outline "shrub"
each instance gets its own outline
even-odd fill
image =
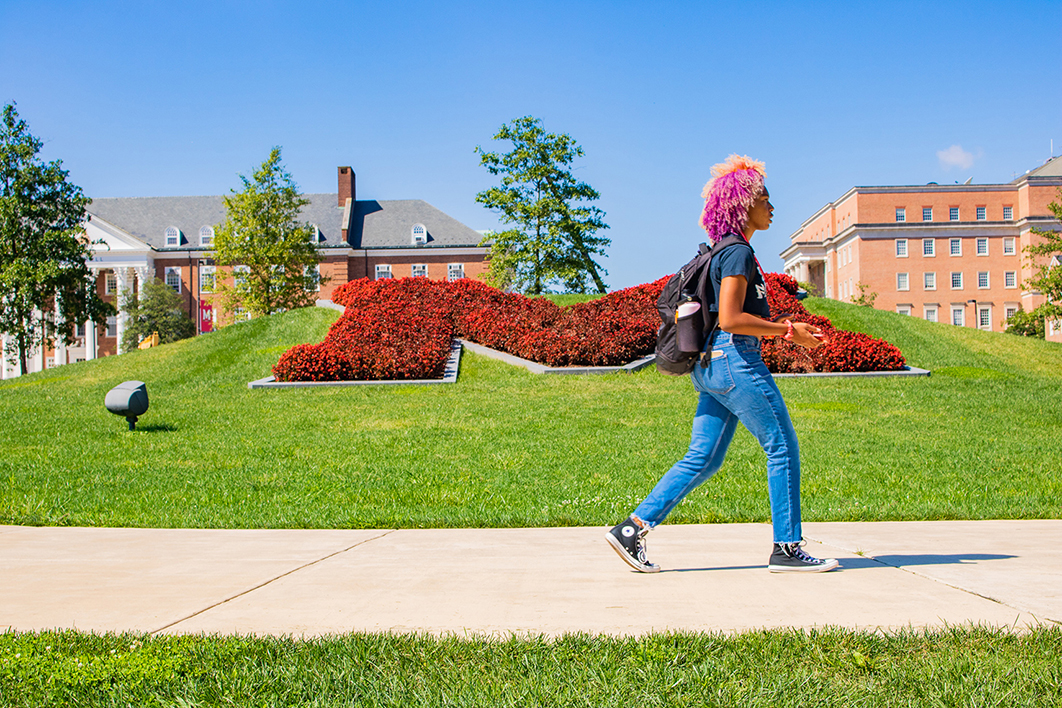
[[[653,352],[660,323],[656,304],[667,278],[615,292],[598,299],[561,308],[549,300],[508,293],[470,279],[447,282],[416,278],[348,281],[334,290],[332,300],[346,308],[320,345],[300,345],[287,352],[273,369],[278,380],[409,379],[441,377],[454,336],[550,366],[606,366],[623,364]],[[763,339],[763,357],[770,371],[779,372],[890,370],[904,367],[904,360],[898,349],[885,342],[860,334],[836,330],[827,318],[810,314],[796,297],[799,283],[787,275],[767,274],[768,298],[772,311],[823,328],[828,342],[810,352],[780,338]]]

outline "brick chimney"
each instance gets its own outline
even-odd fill
[[[355,182],[355,172],[348,166],[340,166],[338,169],[338,207],[345,207],[347,198],[356,201]]]

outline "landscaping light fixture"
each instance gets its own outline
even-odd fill
[[[106,394],[105,403],[107,410],[117,415],[124,416],[128,422],[130,431],[135,430],[135,425],[139,416],[143,415],[148,409],[149,403],[145,383],[140,381],[127,381],[113,388]]]

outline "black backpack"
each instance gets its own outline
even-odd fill
[[[684,375],[690,373],[702,355],[704,344],[718,325],[718,312],[710,312],[710,306],[715,303],[717,297],[708,272],[712,258],[730,246],[749,243],[744,237],[730,233],[710,248],[705,243],[699,244],[699,254],[668,280],[657,302],[657,307],[662,323],[658,330],[655,362],[659,372],[669,375]],[[685,302],[695,302],[700,304],[700,309],[693,315],[679,319],[677,315],[678,307]]]

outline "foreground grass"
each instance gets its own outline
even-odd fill
[[[1062,702],[1062,628],[1054,626],[1023,633],[981,628],[962,628],[931,632],[911,631],[888,635],[840,630],[754,632],[730,637],[708,634],[657,634],[635,639],[572,634],[558,639],[530,638],[491,639],[386,635],[354,635],[307,640],[206,636],[153,637],[127,634],[95,635],[75,632],[0,634],[0,702],[5,706],[359,706],[793,706],[1055,706]]]
[[[663,377],[651,369],[633,375],[541,376],[466,352],[457,385],[248,391],[246,382],[262,377],[285,349],[298,342],[319,342],[338,312],[313,307],[225,328],[219,332],[155,349],[63,367],[0,383],[0,524],[230,528],[341,528],[609,525],[628,513],[687,447],[695,397],[687,378]],[[810,306],[845,327],[884,336],[901,347],[911,364],[934,370],[930,378],[780,380],[801,440],[805,521],[1062,517],[1062,347],[1040,341],[958,328],[824,300],[811,300]],[[742,428],[718,477],[689,496],[669,518],[676,523],[768,521],[763,452]],[[102,405],[111,387],[130,378],[147,382],[152,407],[133,433]]]

